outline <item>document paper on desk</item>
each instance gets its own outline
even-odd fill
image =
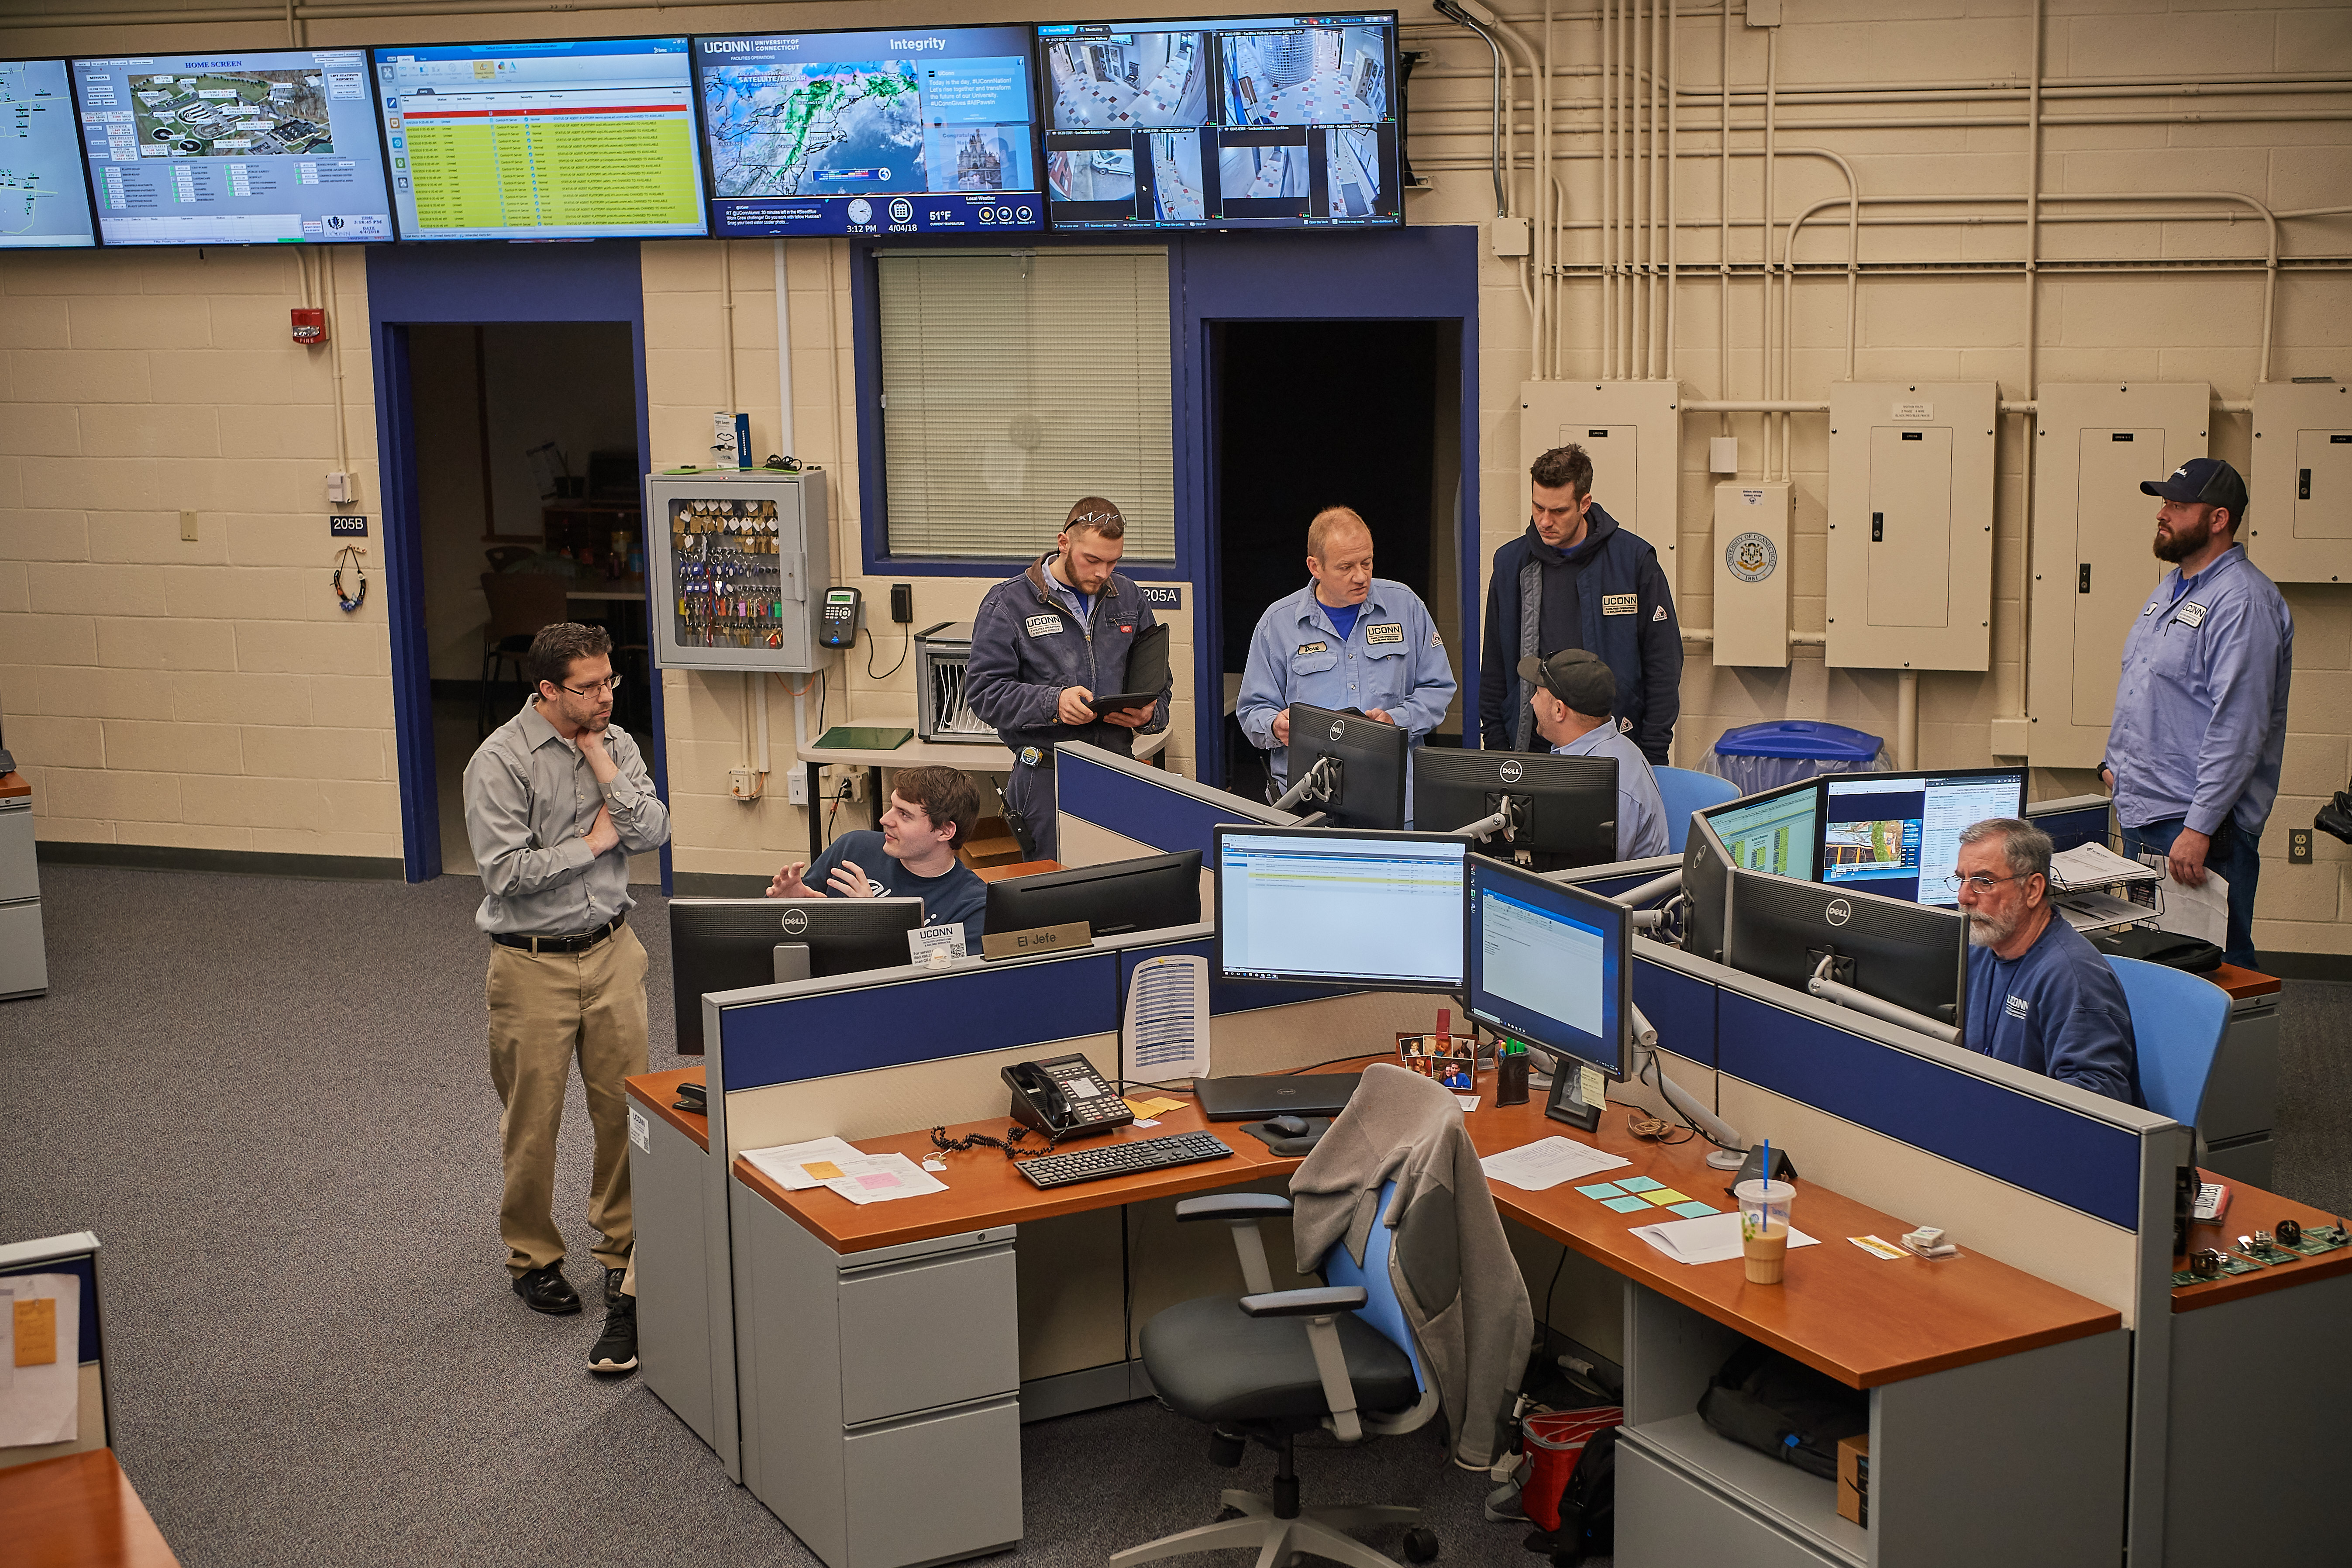
[[[80,1277],[70,1272],[16,1275],[0,1280],[0,1448],[72,1441],[79,1433]]]
[[[1630,1160],[1559,1135],[1484,1158],[1480,1163],[1487,1177],[1528,1192],[1538,1192],[1601,1172],[1628,1165]]]
[[[841,1174],[820,1184],[857,1205],[946,1191],[947,1184],[915,1164],[904,1153],[861,1155],[835,1161]]]
[[[812,1141],[743,1152],[742,1157],[789,1191],[809,1190],[822,1184],[825,1178],[804,1168],[809,1165],[839,1164],[845,1161],[865,1158],[864,1152],[839,1137],[826,1137]]]
[[[2062,890],[2099,887],[2116,882],[2143,882],[2154,879],[2157,873],[2149,867],[2118,854],[2097,842],[2088,842],[2052,855],[2051,872],[2053,883]]]
[[[1208,961],[1201,955],[1173,954],[1151,958],[1138,964],[1131,977],[1120,1041],[1120,1070],[1124,1080],[1135,1083],[1162,1083],[1210,1076]]]
[[[1633,1233],[1675,1261],[1693,1265],[1735,1260],[1743,1256],[1739,1213],[1733,1211],[1707,1216],[1632,1227]],[[1817,1239],[1791,1226],[1788,1245],[1790,1249],[1819,1244]]]

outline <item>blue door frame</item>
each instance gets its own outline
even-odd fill
[[[521,322],[625,322],[631,326],[638,452],[649,455],[642,281],[636,241],[602,241],[578,245],[520,245],[478,242],[369,247],[367,286],[383,505],[383,558],[389,623],[405,878],[413,883],[440,875],[442,860],[429,655],[425,619],[422,531],[406,330],[412,325]],[[657,675],[652,683],[653,735],[645,749],[658,795],[668,800],[662,685]],[[666,844],[661,853],[662,889],[667,895],[672,884],[671,854]]]

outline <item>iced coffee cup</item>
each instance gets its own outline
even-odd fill
[[[1776,1285],[1781,1283],[1790,1229],[1790,1216],[1795,1189],[1792,1183],[1773,1180],[1753,1179],[1738,1184],[1733,1192],[1738,1200],[1746,1279],[1751,1283]]]

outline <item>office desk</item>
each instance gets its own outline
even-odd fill
[[[1501,1213],[1604,1264],[1623,1279],[1628,1426],[1621,1448],[1618,1561],[1629,1568],[1702,1560],[1801,1564],[1982,1563],[2070,1564],[2112,1559],[2122,1528],[2128,1342],[2117,1312],[1983,1257],[1884,1261],[1846,1244],[1847,1235],[1898,1236],[1910,1223],[1805,1184],[1797,1223],[1822,1244],[1790,1254],[1787,1287],[1749,1287],[1737,1264],[1682,1267],[1629,1233],[1654,1215],[1618,1215],[1565,1185],[1538,1194],[1496,1185]],[[1013,1242],[1018,1226],[1039,1220],[1286,1177],[1298,1165],[1226,1124],[1234,1158],[1041,1193],[986,1148],[948,1157],[949,1192],[858,1207],[823,1189],[789,1194],[740,1158],[732,1172],[752,1219],[753,1265],[741,1312],[745,1483],[833,1568],[890,1568],[1000,1549],[1019,1539],[1018,1357]],[[1744,1334],[1872,1394],[1873,1520],[1867,1530],[1836,1517],[1834,1486],[1718,1437],[1695,1414],[1700,1394]],[[1704,1165],[1702,1142],[1664,1148],[1633,1140],[1613,1110],[1590,1141],[1633,1162],[1614,1175],[1643,1174],[1717,1203],[1727,1178]],[[1566,1131],[1531,1105],[1470,1112],[1467,1127],[1488,1154]],[[885,1488],[886,1465],[955,1479],[933,1499]],[[1147,1131],[1121,1130],[1113,1141],[1189,1131],[1205,1124],[1190,1103]],[[858,1141],[870,1152],[926,1152],[927,1131]],[[998,1118],[947,1130],[1002,1132]],[[1228,1287],[1211,1276],[1193,1280],[1192,1295]]]
[[[176,1568],[177,1561],[109,1447],[0,1469],[0,1540],[9,1542],[5,1556],[13,1568]]]
[[[940,742],[912,739],[888,750],[803,745],[798,753],[806,769],[809,797],[815,801],[823,796],[818,770],[827,764],[864,765],[869,772],[869,798],[880,802],[884,771],[927,765],[945,765],[969,772],[992,774],[1008,774],[1014,764],[1012,751],[995,742]],[[1133,759],[1140,761],[1158,756],[1170,742],[1171,728],[1157,732],[1135,735]],[[820,815],[813,811],[810,815],[811,858],[823,849],[818,838]]]
[[[732,1359],[730,1336],[712,1333],[712,1256],[707,1238],[705,1173],[709,1157],[709,1118],[674,1108],[678,1083],[703,1083],[705,1068],[697,1066],[628,1078],[631,1184],[635,1219],[640,1376],[708,1446],[719,1447],[719,1423],[734,1421],[731,1394],[731,1375],[722,1377],[713,1364],[714,1344]]]
[[[2281,981],[2262,973],[2222,963],[2205,976],[2231,995],[2231,1011],[2221,1044],[2210,1070],[2197,1123],[2211,1164],[2227,1181],[2266,1184],[2272,1178],[2279,1066]]]

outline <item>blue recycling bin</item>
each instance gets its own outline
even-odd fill
[[[1790,720],[1751,724],[1727,731],[1704,760],[1704,770],[1731,782],[1745,795],[1826,773],[1892,771],[1892,763],[1880,737],[1843,726],[1821,721]]]

